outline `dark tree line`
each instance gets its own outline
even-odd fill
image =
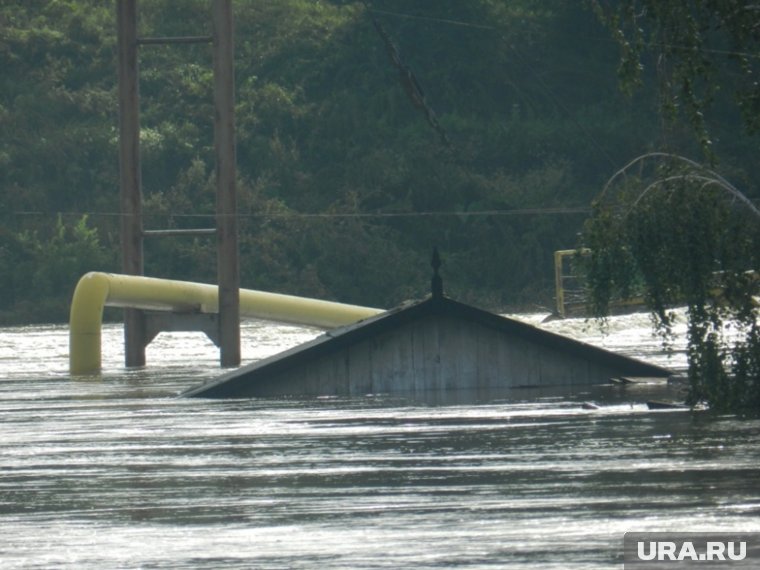
[[[446,289],[458,298],[496,309],[552,304],[552,251],[575,246],[585,217],[576,209],[588,207],[610,174],[634,156],[659,148],[663,142],[687,154],[695,145],[681,127],[660,121],[657,96],[646,90],[627,97],[617,88],[618,47],[606,28],[586,5],[562,1],[500,0],[371,1],[251,0],[235,2],[239,197],[243,286],[333,299],[372,306],[390,306],[427,292],[430,252],[436,244],[443,254]],[[0,4],[0,264],[0,318],[5,322],[66,319],[69,296],[82,271],[118,269],[118,197],[115,14],[112,4],[92,0],[31,2],[6,0]],[[140,55],[142,150],[145,226],[150,229],[210,226],[214,210],[210,49],[206,46],[143,46]],[[204,239],[169,238],[146,242],[146,273],[154,276],[212,282],[216,276],[214,243]],[[195,35],[208,33],[208,0],[155,0],[140,3],[141,35]],[[754,192],[752,139],[739,136],[712,141],[713,154],[724,158],[729,177]],[[715,110],[727,130],[740,123],[730,105]],[[389,44],[396,50],[399,66],[389,54]]]

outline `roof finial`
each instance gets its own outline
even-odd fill
[[[439,269],[441,265],[441,260],[436,246],[434,247],[432,255],[431,264],[434,271],[431,281],[431,293],[433,298],[443,298],[443,284],[442,279],[439,274]]]

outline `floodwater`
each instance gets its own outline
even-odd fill
[[[549,569],[622,567],[623,534],[628,531],[760,531],[760,421],[689,411],[649,411],[644,402],[651,397],[677,397],[656,386],[607,386],[572,394],[522,391],[484,395],[454,394],[438,400],[384,395],[349,398],[271,399],[226,401],[178,399],[176,394],[218,374],[217,351],[200,335],[181,333],[160,336],[149,348],[147,368],[127,371],[122,364],[121,326],[107,325],[103,332],[104,372],[101,379],[71,380],[67,373],[68,331],[64,325],[0,329],[0,568],[120,568],[337,569],[388,568],[512,568]],[[685,365],[678,341],[670,358],[651,335],[646,315],[612,318],[606,337],[593,325],[577,319],[547,324],[548,328],[680,370]],[[249,362],[314,337],[315,330],[251,322],[243,328],[243,356]],[[583,401],[595,401],[600,410],[582,410]]]

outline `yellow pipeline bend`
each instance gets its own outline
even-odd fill
[[[70,309],[69,332],[69,355],[70,373],[74,375],[95,373],[101,369],[101,333],[103,309],[109,293],[109,282],[107,274],[92,272],[83,276],[78,283],[74,292]]]
[[[97,373],[101,367],[101,326],[104,306],[123,307],[166,311],[214,313],[218,312],[218,287],[214,285],[136,276],[91,272],[81,278],[75,290],[71,305],[70,320],[70,373],[74,375]],[[383,312],[379,309],[259,291],[240,289],[240,316],[327,328],[347,325]]]

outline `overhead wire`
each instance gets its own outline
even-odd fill
[[[385,29],[367,5],[368,12],[374,28],[383,41],[393,66],[397,69],[403,87],[413,106],[424,113],[428,123],[438,134],[442,143],[447,147],[451,145],[445,130],[439,122],[436,114],[429,104],[422,88],[414,72],[403,61],[397,47]]]
[[[409,19],[414,19],[475,29],[494,31],[498,32],[501,29],[495,26],[466,21],[404,13],[395,11],[382,10],[374,8],[369,8],[372,12],[388,16]],[[760,59],[760,53],[703,47],[699,47],[698,51],[711,54],[752,58],[753,59]],[[675,44],[670,44],[659,42],[650,41],[644,43],[645,46],[651,48],[665,48],[675,50],[694,51],[694,46],[682,46]],[[577,34],[572,34],[572,38],[577,41],[586,41],[601,42],[611,44],[617,44],[617,41],[612,38],[604,37],[582,36]]]
[[[408,19],[415,19],[447,24],[478,29],[490,30],[494,31],[498,29],[494,26],[456,20],[417,15],[408,14],[377,9],[369,7],[369,11],[378,14],[390,16],[400,17]]]
[[[547,215],[577,215],[590,213],[591,208],[586,206],[564,207],[524,208],[462,211],[382,212],[271,212],[239,213],[234,216],[239,219],[313,219],[396,218],[437,217],[469,217]],[[29,216],[104,217],[120,218],[131,215],[119,212],[77,211],[58,212],[22,210],[9,213],[14,216]],[[144,218],[212,219],[216,219],[218,214],[166,213],[156,213],[144,212],[140,215]]]

